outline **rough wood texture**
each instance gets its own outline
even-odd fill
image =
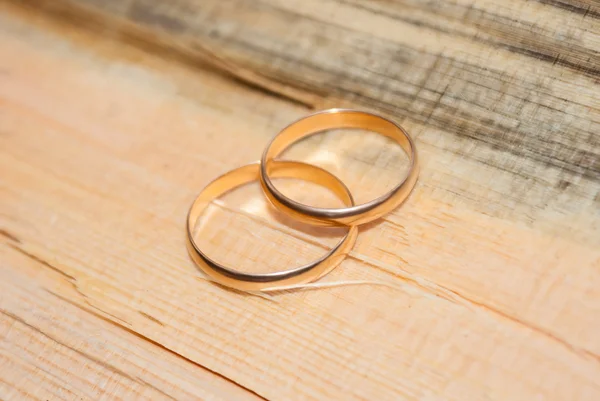
[[[154,399],[535,400],[599,400],[600,393],[600,8],[598,1],[297,1],[207,1],[27,0],[0,7],[0,160],[1,182],[0,399]],[[371,108],[401,121],[415,136],[423,162],[420,180],[409,201],[393,214],[363,230],[353,254],[326,281],[357,279],[380,281],[394,287],[358,286],[277,294],[274,301],[230,292],[202,280],[185,253],[182,222],[196,191],[219,173],[257,159],[266,141],[281,127],[312,109],[342,104]],[[335,239],[326,234],[290,225],[268,211],[254,186],[235,192],[213,211],[201,240],[220,258],[245,269],[278,268],[313,258]],[[369,199],[392,184],[396,175],[395,150],[375,137],[333,133],[316,137],[291,150],[288,156],[316,162],[341,176],[359,200]],[[321,192],[296,193],[316,201]]]

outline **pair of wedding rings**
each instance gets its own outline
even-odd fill
[[[416,183],[418,174],[417,155],[414,143],[406,131],[400,126],[385,118],[369,112],[341,109],[331,109],[307,116],[286,127],[267,145],[260,162],[244,166],[231,171],[214,180],[203,189],[190,208],[187,221],[187,246],[192,259],[205,274],[218,283],[234,289],[246,291],[273,291],[296,285],[315,281],[329,272],[343,260],[352,248],[356,239],[359,225],[375,220],[392,211],[406,199]],[[252,274],[240,272],[222,265],[209,258],[198,246],[193,235],[196,222],[211,202],[232,189],[256,180],[260,181],[264,193],[275,208],[299,221],[313,225],[347,227],[347,233],[327,254],[312,263],[288,270],[262,274]],[[409,158],[409,167],[396,186],[382,196],[363,204],[356,205],[349,190],[336,176],[321,168],[301,162],[277,160],[277,156],[294,143],[308,136],[332,129],[359,129],[373,131],[390,138],[399,144]],[[289,178],[302,179],[329,188],[347,207],[333,209],[308,206],[287,197],[274,186],[271,178]]]

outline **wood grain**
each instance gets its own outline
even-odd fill
[[[460,1],[437,3],[413,1],[391,2],[360,2],[344,1],[308,2],[272,1],[250,2],[232,0],[197,3],[193,0],[182,0],[159,6],[150,1],[131,2],[83,0],[75,2],[53,2],[45,7],[59,13],[64,10],[90,10],[102,24],[104,32],[118,29],[153,42],[163,41],[167,47],[193,59],[226,60],[287,87],[295,86],[323,99],[317,106],[348,102],[389,114],[411,126],[425,144],[444,149],[486,171],[506,190],[482,194],[475,188],[488,186],[488,174],[446,181],[439,189],[468,203],[479,212],[505,218],[511,218],[547,228],[549,219],[555,220],[550,226],[560,231],[574,229],[567,221],[558,222],[555,216],[580,212],[592,213],[598,211],[599,149],[600,110],[597,94],[600,36],[596,2],[591,2],[584,16],[557,6],[517,0],[503,3]],[[449,139],[449,146],[440,145],[440,136]],[[574,232],[583,240],[590,233]],[[299,96],[299,101],[306,104],[308,96]]]
[[[79,306],[49,290],[42,288],[39,284],[56,282],[61,276],[73,280],[70,276],[60,273],[49,264],[23,253],[16,244],[3,247],[2,290],[1,299],[0,332],[3,339],[0,354],[2,373],[0,392],[4,399],[62,399],[66,400],[131,399],[155,399],[159,400],[188,399],[261,399],[247,390],[164,348],[104,317],[88,306]],[[161,326],[161,322],[144,313],[146,318]],[[44,272],[40,265],[53,271]]]
[[[600,323],[599,147],[600,107],[598,86],[599,3],[578,1],[436,2],[391,1],[263,2],[180,0],[162,4],[146,1],[27,1],[0,7],[0,140],[2,259],[0,303],[3,341],[1,399],[149,398],[202,399],[293,399],[596,400],[600,394]],[[327,280],[374,280],[391,286],[358,286],[279,294],[271,301],[228,291],[202,280],[185,253],[182,228],[187,209],[198,189],[218,174],[256,159],[272,134],[312,108],[339,104],[376,109],[402,122],[415,136],[423,161],[421,179],[407,204],[362,232],[353,254]],[[330,236],[290,225],[266,209],[255,186],[233,193],[207,223],[206,245],[217,255],[246,269],[275,268],[313,258],[334,240]],[[395,150],[374,137],[332,132],[302,143],[287,154],[329,168],[346,182],[358,199],[367,200],[393,183],[398,167]],[[321,194],[305,190],[308,201]]]

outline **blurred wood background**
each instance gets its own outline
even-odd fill
[[[0,2],[0,400],[128,400],[133,399],[228,400],[599,400],[600,390],[600,2],[596,0],[477,1],[357,0],[180,0],[161,2],[146,0],[25,0]],[[203,280],[185,252],[183,221],[196,192],[218,174],[257,159],[268,139],[289,122],[314,110],[335,106],[348,106],[379,111],[404,125],[415,137],[423,165],[418,185],[409,200],[391,215],[362,229],[355,251],[324,281],[367,280],[389,284],[278,293],[269,299],[231,292]],[[208,220],[201,240],[217,258],[242,269],[282,269],[314,258],[335,240],[329,235],[291,226],[268,210],[255,185],[229,194]],[[288,157],[315,162],[339,175],[362,202],[389,188],[401,167],[395,148],[375,136],[331,132],[308,140],[290,150]],[[295,194],[317,202],[324,194],[300,188]]]

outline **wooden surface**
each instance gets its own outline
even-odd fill
[[[0,400],[28,399],[423,400],[595,400],[600,398],[600,7],[599,1],[353,1],[208,1],[26,0],[0,3],[0,309]],[[386,284],[279,293],[270,299],[231,292],[203,280],[185,252],[183,226],[188,207],[199,189],[220,173],[257,159],[269,138],[287,123],[316,109],[340,105],[373,109],[399,121],[414,135],[423,163],[417,187],[403,208],[363,229],[352,255],[324,281],[367,280]],[[248,271],[280,269],[314,259],[335,241],[334,233],[298,227],[269,211],[255,185],[233,192],[212,208],[198,239],[217,259]],[[287,157],[311,161],[339,175],[362,202],[388,189],[403,166],[398,150],[374,135],[333,132],[315,137],[291,149]],[[285,189],[309,202],[333,202],[322,190],[287,182]]]

